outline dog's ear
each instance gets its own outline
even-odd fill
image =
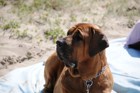
[[[102,31],[96,31],[99,29],[93,29],[95,28],[91,27],[89,29],[89,55],[92,56],[93,56],[102,51],[109,46],[109,44],[106,36],[102,33],[100,32]]]

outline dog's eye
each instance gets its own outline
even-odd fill
[[[69,31],[68,30],[67,35],[71,35],[73,33]]]

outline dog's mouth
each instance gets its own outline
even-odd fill
[[[65,41],[62,39],[60,40],[59,40],[55,43],[57,43],[57,49],[56,47],[57,54],[60,60],[68,67],[69,67],[69,71],[71,75],[71,76],[76,77],[80,77],[79,70],[77,68],[77,62],[76,61],[72,59],[71,54],[72,56],[72,51],[73,51],[71,46],[67,45]]]
[[[72,67],[72,68],[76,67],[76,63],[70,59],[73,59],[71,58],[72,52],[72,47],[66,44],[66,42],[62,39],[63,40],[59,40],[55,43],[57,43],[57,49],[56,47],[57,54],[60,60],[68,67]]]

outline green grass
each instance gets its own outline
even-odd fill
[[[54,24],[56,24],[58,26],[61,24],[62,20],[63,19],[57,18],[56,18],[54,22]]]
[[[20,27],[19,23],[13,20],[11,20],[11,21],[7,23],[0,27],[4,30],[13,29],[19,28]]]
[[[86,17],[82,18],[82,22],[88,22],[88,18],[84,18]]]
[[[34,0],[33,4],[31,5],[36,8],[38,9],[41,8],[45,9],[43,8],[50,8],[56,10],[62,8],[60,7],[64,5],[66,0]]]
[[[30,31],[27,29],[23,30],[15,29],[10,31],[12,31],[10,38],[25,39],[24,38],[32,39],[32,35],[31,37],[28,32]]]
[[[20,28],[20,23],[23,24],[27,25],[29,24],[37,26],[38,29],[43,26],[47,27],[44,29],[49,29],[44,34],[46,38],[50,40],[50,38],[54,42],[65,34],[60,26],[62,25],[68,28],[72,23],[83,22],[89,22],[97,24],[101,26],[101,27],[105,26],[108,21],[105,20],[110,20],[110,18],[117,18],[121,17],[125,19],[127,19],[127,23],[122,23],[128,26],[130,28],[134,25],[136,18],[134,17],[140,17],[140,8],[138,7],[140,4],[140,0],[110,0],[106,1],[102,0],[76,0],[72,1],[68,0],[22,0],[0,0],[0,8],[2,7],[4,10],[5,6],[10,5],[11,10],[10,8],[7,12],[7,13],[12,14],[13,13],[14,17],[9,17],[9,19],[3,19],[4,16],[0,17],[0,24],[0,28],[5,31],[7,30],[14,33],[14,35],[18,37],[19,38],[25,38],[29,36],[28,34],[28,30],[20,31],[18,28]],[[11,19],[13,18],[17,18],[15,20]],[[1,20],[4,20],[3,23]],[[13,12],[11,12],[12,9]],[[26,25],[25,28],[26,30]],[[28,25],[27,28],[28,29]]]
[[[44,34],[46,38],[46,39],[50,39],[51,40],[55,43],[57,39],[63,37],[65,34],[63,30],[64,29],[59,28],[61,27],[58,27],[51,29],[45,32]]]
[[[72,22],[76,22],[77,20],[76,15],[72,14],[70,16],[70,21]]]
[[[13,4],[17,9],[18,11],[16,12],[23,13],[28,13],[38,10],[42,9],[45,10],[51,9],[58,10],[63,8],[66,4],[66,1],[68,0],[32,0],[34,1],[29,4],[25,4],[27,3],[23,0],[17,0],[13,2]]]
[[[16,30],[16,33],[15,33],[18,39],[19,38],[23,38],[28,37],[28,32],[27,34],[28,30],[22,30],[24,31]]]
[[[0,0],[0,6],[6,6],[8,4],[4,1],[6,0]]]
[[[33,12],[33,7],[29,5],[25,4],[25,2],[21,0],[17,0],[17,2],[16,0],[14,4],[13,4],[15,8],[13,11],[13,12],[18,14],[20,17],[24,17]]]

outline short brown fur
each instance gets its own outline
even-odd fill
[[[87,93],[86,90],[85,80],[87,80],[92,79],[93,83],[93,84],[90,89],[90,93],[111,93],[111,92],[113,85],[113,79],[112,74],[108,65],[105,53],[105,48],[108,47],[108,42],[105,36],[101,31],[98,26],[92,24],[84,23],[80,23],[69,29],[68,34],[64,39],[65,43],[72,48],[72,52],[69,57],[68,55],[68,60],[76,61],[75,63],[77,66],[75,68],[71,67],[67,67],[61,59],[58,54],[59,50],[58,48],[58,51],[53,53],[48,59],[45,65],[44,74],[45,82],[44,89],[44,93]],[[107,66],[105,70],[100,76],[96,77],[96,74],[99,73],[104,66]],[[79,37],[81,37],[81,41],[80,42]],[[78,71],[76,74],[75,71]],[[68,65],[70,64],[68,63],[67,63]],[[77,39],[76,41],[74,40]]]

